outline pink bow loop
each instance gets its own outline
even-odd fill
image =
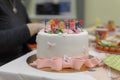
[[[91,68],[97,66],[99,64],[99,60],[98,59],[93,57],[93,58],[86,60],[85,64],[86,66]]]
[[[51,59],[51,64],[52,62],[51,69],[54,70],[58,71],[62,70],[62,58],[56,57],[55,57]]]

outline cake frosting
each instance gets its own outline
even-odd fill
[[[63,57],[64,55],[71,56],[71,57],[74,56],[80,56],[85,48],[87,49],[88,47],[88,33],[85,31],[84,31],[79,34],[49,34],[44,32],[44,30],[43,30],[39,32],[37,36],[36,43],[37,41],[37,56],[40,57],[45,57],[50,58],[54,56],[59,57]]]

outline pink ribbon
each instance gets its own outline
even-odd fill
[[[44,68],[49,67],[53,70],[58,71],[62,70],[64,68],[71,68],[76,70],[80,70],[83,65],[85,64],[86,66],[91,68],[97,66],[99,63],[98,59],[94,57],[90,59],[89,60],[88,56],[79,56],[81,57],[76,57],[65,59],[58,57],[54,57],[50,59],[42,58],[37,59],[37,60],[30,64],[30,65],[35,66],[38,68]]]

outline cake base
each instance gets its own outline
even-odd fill
[[[29,63],[31,63],[37,59],[36,54],[34,55],[32,55],[28,57],[26,61],[28,65],[38,70],[41,70],[49,72],[57,72],[59,71],[55,71],[50,68],[44,68],[38,69],[37,67],[29,65],[31,64]],[[84,65],[83,65],[81,69],[80,70],[70,69],[72,68],[67,68],[63,69],[60,71],[58,72],[71,72],[69,73],[74,72],[80,72],[89,70],[89,68]]]

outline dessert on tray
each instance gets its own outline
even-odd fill
[[[36,53],[37,58],[31,65],[41,69],[46,67],[56,71],[60,71],[66,68],[70,68],[75,70],[79,70],[80,71],[83,67],[92,68],[98,66],[100,62],[96,57],[89,57],[89,54],[87,54],[88,48],[88,32],[83,29],[83,21],[81,20],[61,20],[55,19],[53,20],[45,21],[45,23],[46,27],[37,34],[37,40],[36,38],[37,46],[37,55]]]

